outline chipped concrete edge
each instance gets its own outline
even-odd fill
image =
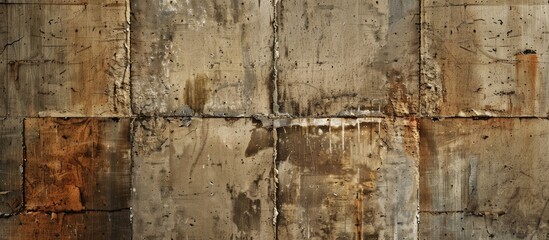
[[[272,114],[276,115],[280,115],[278,101],[278,70],[277,65],[279,56],[278,33],[279,35],[278,28],[278,13],[277,9],[279,0],[272,0],[273,8],[273,19],[272,23],[273,31],[273,47],[272,45],[273,53],[273,60],[272,79],[272,83],[273,87],[272,92]]]

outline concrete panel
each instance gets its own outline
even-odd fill
[[[377,115],[383,114],[396,115],[414,114],[418,111],[419,97],[418,85],[419,55],[419,44],[417,28],[419,21],[419,1],[383,0],[347,0],[297,1],[279,0],[277,6],[278,45],[277,76],[278,98],[279,112],[294,116]]]
[[[129,208],[131,178],[130,173],[130,120],[113,118],[71,118],[67,119],[53,118],[34,118],[25,120],[25,140],[26,150],[25,177],[25,196],[26,210],[51,211],[110,210]]]
[[[250,119],[170,119],[144,119],[137,122],[134,130],[133,209],[133,233],[141,238],[159,239],[274,239],[273,217],[274,213],[274,194],[273,139],[272,130],[258,126]]]
[[[273,5],[271,1],[215,0],[167,1],[134,0],[132,4],[132,82],[134,111],[139,114],[147,115],[180,116],[205,115],[234,116],[250,116],[254,114],[269,114],[271,107],[273,56],[272,50],[273,42]]]
[[[22,214],[6,218],[0,218],[0,240],[24,240],[33,239],[48,240],[61,239],[65,240],[72,239],[92,240],[99,239],[105,239],[120,240],[131,239],[130,214],[130,210],[122,210],[124,211],[108,212],[64,213],[54,213],[48,214],[39,212]]]
[[[453,235],[460,239],[482,239],[489,235],[493,235],[498,239],[544,239],[549,233],[549,227],[546,210],[549,197],[546,186],[549,181],[549,163],[545,160],[549,154],[547,143],[549,139],[549,121],[541,119],[498,118],[487,120],[457,119],[447,119],[439,121],[422,120],[420,124],[421,145],[420,180],[420,202],[422,239],[453,239]]]
[[[0,216],[4,215],[13,214],[22,208],[23,200],[22,192],[23,178],[22,172],[23,158],[23,124],[22,119],[5,119],[0,121]]]
[[[424,115],[432,116],[547,116],[549,112],[549,43],[545,40],[549,31],[547,14],[549,6],[546,1],[537,0],[527,1],[493,0],[475,1],[471,0],[447,1],[424,0],[422,31],[422,58],[421,108]]]
[[[417,236],[418,180],[418,139],[417,124],[415,120],[349,119],[298,119],[278,121],[276,124],[278,137],[277,152],[277,165],[279,186],[277,194],[277,201],[279,216],[277,227],[279,239],[413,239]]]
[[[130,110],[129,85],[129,33],[127,19],[129,9],[125,1],[52,1],[27,1],[17,0],[2,3],[0,16],[5,25],[0,33],[1,46],[0,53],[1,87],[3,98],[0,113],[4,115],[13,116],[128,116]]]

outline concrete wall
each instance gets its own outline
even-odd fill
[[[546,190],[549,148],[548,40],[549,3],[539,0],[520,1],[502,0],[300,0],[0,0],[0,195],[0,239],[456,239],[545,239],[549,236],[548,195]]]

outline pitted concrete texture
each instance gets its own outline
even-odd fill
[[[292,116],[373,116],[385,114],[402,116],[416,113],[418,109],[418,87],[419,41],[417,27],[419,20],[419,4],[415,1],[386,0],[382,1],[368,0],[346,1],[331,0],[327,1],[297,1],[279,0],[277,4],[277,56],[277,69],[278,105],[280,112]]]
[[[271,23],[274,15],[272,1],[214,0],[166,1],[133,0],[132,5],[132,73],[133,101],[135,113],[144,115],[177,116],[210,115],[221,116],[250,116],[256,114],[267,114],[271,112],[273,57],[272,49],[274,32]]]
[[[133,174],[133,216],[134,235],[144,238],[159,239],[274,239],[274,227],[273,223],[275,204],[275,192],[273,158],[273,134],[271,129],[263,128],[260,122],[255,122],[249,119],[193,119],[158,118],[138,121],[135,125],[133,150],[134,165]]]

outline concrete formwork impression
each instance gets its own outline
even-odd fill
[[[549,118],[549,2],[538,0],[299,0],[0,0],[0,239],[282,239],[547,239],[549,235],[548,193]]]

